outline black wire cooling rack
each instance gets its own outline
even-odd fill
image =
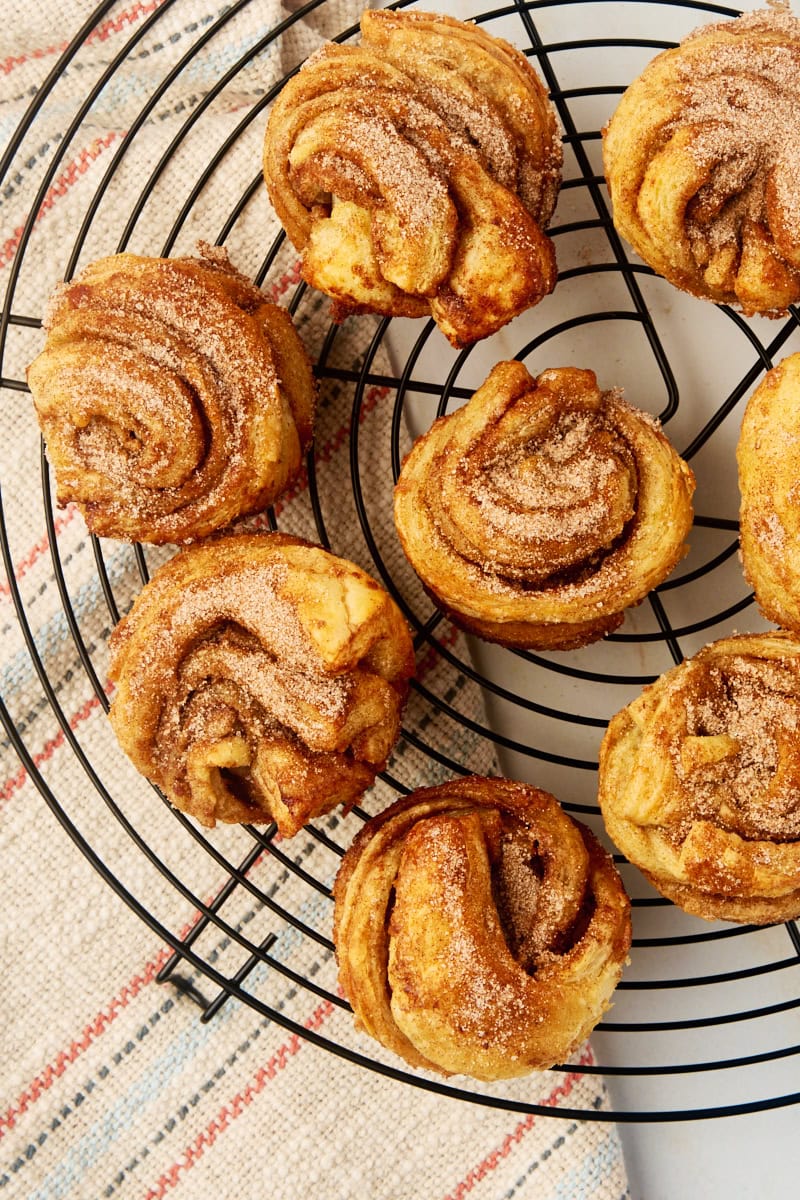
[[[776,322],[754,321],[679,295],[635,261],[613,230],[600,162],[600,130],[625,86],[653,55],[700,23],[735,16],[734,10],[706,3],[542,2],[479,10],[464,3],[452,9],[521,47],[547,81],[564,128],[565,180],[552,229],[561,270],[555,294],[488,343],[461,353],[450,351],[431,322],[374,321],[354,356],[351,325],[328,325],[324,301],[298,281],[291,251],[279,232],[251,271],[268,293],[282,294],[299,323],[317,331],[314,349],[328,431],[309,458],[304,503],[317,541],[341,552],[344,508],[367,564],[407,613],[423,661],[403,742],[380,785],[381,804],[426,779],[465,773],[479,760],[546,787],[602,834],[594,795],[597,746],[608,718],[659,673],[711,638],[761,625],[738,566],[735,475],[732,452],[742,402],[766,369],[798,343],[798,313]],[[103,651],[110,630],[158,561],[156,552],[79,537],[54,510],[46,457],[38,444],[27,496],[4,497],[0,530],[13,618],[36,690],[35,706],[23,707],[10,686],[0,708],[8,740],[52,813],[98,872],[165,944],[158,979],[194,998],[208,1021],[233,998],[289,1030],[364,1067],[439,1093],[510,1110],[547,1115],[553,1108],[529,1099],[524,1085],[482,1085],[412,1072],[356,1034],[336,982],[330,931],[332,877],[342,852],[368,813],[364,807],[313,823],[301,837],[282,843],[271,827],[205,832],[136,780],[117,783],[113,738],[88,752],[75,707],[107,709]],[[492,361],[515,355],[532,366],[586,365],[658,416],[699,477],[692,554],[616,633],[598,646],[564,655],[514,652],[458,641],[442,616],[400,583],[397,552],[375,507],[374,479],[396,479],[406,437],[470,395]],[[0,336],[3,403],[29,414],[22,362],[26,346],[36,347],[47,282],[44,260],[69,279],[86,256],[139,246],[168,256],[190,235],[229,246],[254,207],[265,204],[257,159],[238,176],[236,150],[264,126],[269,104],[302,57],[301,26],[348,41],[357,30],[330,27],[342,10],[331,0],[313,0],[262,30],[252,24],[223,59],[213,56],[219,39],[257,6],[245,0],[181,22],[181,0],[165,0],[132,25],[124,45],[65,107],[60,85],[80,72],[83,48],[99,38],[116,5],[99,4],[33,95],[0,163],[1,186],[11,195],[25,170],[37,179],[24,223],[13,232]],[[656,896],[627,864],[619,862],[635,908],[632,958],[611,1011],[592,1038],[597,1060],[570,1064],[570,1071],[604,1073],[613,1099],[608,1113],[560,1105],[557,1114],[597,1120],[670,1121],[757,1111],[796,1103],[797,1012],[800,1007],[800,939],[794,924],[763,929],[696,922]],[[136,103],[66,238],[35,259],[36,229],[81,137],[95,134],[97,112],[130,65],[170,39],[177,51]],[[174,131],[142,168],[123,208],[114,195],[142,133],[160,122],[172,89],[184,80],[189,93],[170,110]],[[48,578],[34,590],[13,531],[19,506],[41,510],[42,545],[49,547]],[[157,246],[148,240],[150,208],[178,158],[189,181],[169,210],[172,222]],[[204,200],[224,170],[233,199],[212,228]],[[362,434],[378,395],[388,416],[380,457]],[[71,764],[54,779],[41,749],[55,740],[67,746]],[[33,610],[43,589],[57,589],[58,603],[44,625]],[[343,470],[332,488],[321,482],[344,442]],[[40,123],[61,103],[57,131],[43,144]],[[76,582],[75,561],[92,555],[91,585]],[[263,516],[264,526],[284,528],[285,512],[278,506]],[[211,80],[202,68],[209,59],[222,63]]]

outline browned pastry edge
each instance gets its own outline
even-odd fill
[[[640,867],[642,874],[655,889],[690,915],[709,921],[723,920],[735,923],[761,925],[777,924],[796,919],[800,911],[800,888],[790,892],[785,897],[775,898],[753,896],[743,899],[714,892],[700,892],[694,886],[677,884],[661,876],[657,877]]]
[[[444,596],[431,585],[423,582],[423,589],[447,618],[460,629],[485,641],[515,649],[525,649],[569,651],[583,648],[614,632],[624,621],[625,613],[618,613],[581,622],[567,623],[520,621],[496,622],[486,619],[473,619],[451,607]]]
[[[800,633],[800,511],[797,504],[797,483],[800,473],[800,352],[788,356],[766,373],[748,400],[743,417],[736,452],[740,493],[740,552],[744,575],[753,588],[758,606],[767,619],[784,628]]]

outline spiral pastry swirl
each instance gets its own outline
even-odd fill
[[[566,815],[552,795],[531,786],[500,779],[469,777],[416,791],[365,824],[343,859],[335,884],[334,938],[342,986],[354,1009],[358,1026],[413,1066],[489,1080],[517,1076],[564,1061],[585,1038],[608,1006],[630,946],[630,907],[616,868],[589,831]]]
[[[521,362],[500,362],[464,407],[438,420],[414,445],[403,466],[395,491],[395,522],[406,556],[437,603],[455,622],[489,640],[512,646],[546,649],[573,649],[603,636],[621,624],[624,609],[640,600],[665,577],[685,551],[684,540],[692,521],[693,476],[651,417],[629,406],[617,392],[600,392],[594,372],[572,368],[550,369],[534,380]]]
[[[800,97],[800,21],[785,10],[749,12],[735,20],[698,29],[678,47],[659,54],[626,91],[604,134],[604,160],[616,227],[649,265],[680,289],[716,302],[733,304],[747,314],[779,315],[800,298]]]
[[[312,433],[316,393],[311,365],[287,311],[269,302],[245,277],[231,267],[224,250],[201,243],[199,258],[163,259],[121,254],[97,260],[54,294],[46,320],[47,336],[45,347],[28,368],[28,381],[55,476],[58,504],[77,503],[91,531],[102,536],[156,543],[183,542],[204,536],[270,504],[296,473]]]
[[[732,636],[713,643],[660,678],[611,720],[600,751],[599,799],[607,830],[618,847],[661,893],[691,913],[704,918],[763,924],[792,919],[800,914],[800,640],[785,631],[765,634]]]
[[[521,53],[475,26],[444,16],[367,10],[362,18],[360,46],[326,45],[285,85],[272,109],[265,136],[263,170],[271,202],[292,243],[302,252],[303,278],[333,298],[335,319],[366,310],[394,316],[432,316],[454,346],[467,345],[491,333],[552,290],[556,278],[553,246],[542,230],[552,214],[560,182],[561,148],[553,111],[542,84]]]
[[[800,633],[800,510],[798,506],[800,463],[800,353],[788,357],[767,373],[748,401],[742,423],[737,449],[738,476],[741,495],[740,518],[740,546],[743,569],[764,615],[784,628]]]
[[[395,743],[415,657],[408,629],[390,596],[357,566],[296,538],[276,533],[233,535],[185,547],[155,574],[111,636],[110,678],[118,684],[109,715],[121,745],[139,771],[162,789],[174,805],[210,827],[217,822],[275,822],[283,836],[293,836],[308,819],[354,801],[371,785]]]

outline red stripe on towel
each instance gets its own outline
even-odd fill
[[[276,303],[283,294],[287,291],[290,286],[299,284],[301,280],[301,263],[298,259],[284,274],[281,278],[269,287],[265,292],[266,296],[272,303]]]
[[[55,1057],[25,1089],[14,1104],[4,1113],[0,1113],[0,1140],[15,1125],[18,1118],[53,1085],[56,1079],[97,1040],[144,987],[152,982],[160,968],[172,953],[171,948],[164,948],[155,959],[147,963],[95,1017],[71,1043]]]
[[[124,135],[124,131],[109,131],[105,136],[94,139],[88,146],[84,147],[47,191],[36,216],[37,223],[89,168],[105,149],[116,140]],[[24,226],[18,226],[0,249],[0,266],[6,265],[13,257],[20,243],[24,230]]]
[[[146,1193],[145,1200],[160,1200],[179,1183],[181,1174],[191,1169],[218,1138],[246,1109],[265,1087],[289,1062],[302,1048],[304,1042],[299,1036],[292,1034],[278,1049],[265,1064],[255,1072],[250,1082],[228,1102],[195,1138],[185,1150],[181,1156],[158,1180]],[[331,1001],[323,1001],[303,1024],[309,1029],[318,1029],[335,1010]]]
[[[172,947],[165,947],[136,974],[135,974],[69,1045],[66,1049],[61,1051],[24,1090],[15,1103],[0,1115],[0,1140],[15,1125],[18,1118],[51,1087],[55,1080],[97,1040],[144,987],[152,983],[160,970],[173,953]],[[178,938],[184,941],[203,914],[198,910],[190,921],[181,928]]]
[[[518,1122],[513,1131],[506,1136],[497,1148],[489,1153],[483,1160],[470,1170],[463,1180],[448,1194],[445,1200],[461,1200],[492,1171],[501,1163],[537,1122],[537,1114],[529,1114],[524,1119]],[[565,1075],[563,1079],[547,1096],[540,1099],[538,1104],[549,1107],[557,1107],[564,1100],[568,1098],[575,1084],[583,1078],[581,1073],[574,1071]],[[579,1060],[579,1065],[593,1065],[595,1060],[591,1048],[588,1043]]]
[[[42,749],[32,756],[32,760],[35,766],[39,767],[51,758],[55,751],[63,745],[65,740],[64,732],[59,729],[58,733],[46,742]],[[28,774],[26,768],[22,767],[15,775],[8,777],[0,788],[0,804],[6,802],[24,783]],[[99,699],[95,696],[91,696],[77,711],[69,720],[69,726],[73,731],[99,707]]]
[[[17,580],[21,580],[35,564],[41,556],[49,550],[50,542],[46,532],[17,563],[14,573]],[[78,510],[74,505],[70,505],[64,512],[56,517],[54,523],[55,533],[59,534],[74,518]],[[4,580],[0,580],[0,595],[10,595],[10,585]]]
[[[144,16],[148,15],[161,5],[165,0],[148,0],[147,3],[137,2],[131,8],[104,22],[89,34],[84,44],[105,40],[111,35],[120,31],[127,25],[131,25]],[[8,75],[17,67],[31,60],[41,59],[57,53],[62,53],[69,44],[68,40],[38,48],[21,55],[10,55],[0,61],[0,74]]]

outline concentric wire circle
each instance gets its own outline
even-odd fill
[[[0,332],[0,373],[6,404],[18,414],[29,494],[4,494],[0,530],[7,577],[8,628],[18,644],[16,674],[6,672],[1,713],[8,738],[51,811],[93,866],[172,951],[159,976],[194,997],[209,1021],[231,997],[350,1061],[418,1086],[483,1104],[544,1115],[553,1111],[519,1086],[445,1082],[404,1068],[357,1033],[337,986],[330,931],[332,879],[342,853],[368,814],[421,783],[488,768],[547,787],[603,836],[595,797],[597,749],[608,718],[666,668],[725,632],[762,627],[737,559],[737,506],[733,452],[743,402],[765,370],[800,343],[800,318],[755,321],[680,295],[632,258],[613,228],[600,164],[600,131],[625,86],[655,53],[703,22],[736,15],[713,4],[637,2],[514,3],[486,11],[464,2],[452,10],[522,48],[548,83],[564,129],[565,180],[552,228],[560,267],[556,293],[489,341],[463,352],[451,351],[431,321],[328,321],[327,302],[300,282],[294,253],[269,215],[257,154],[270,103],[317,38],[353,38],[346,4],[315,0],[266,28],[249,0],[188,21],[179,0],[144,6],[108,60],[83,84],[84,52],[120,15],[110,0],[92,12],[34,94],[0,164],[6,197],[27,187],[24,218],[6,244],[6,285]],[[55,510],[48,467],[26,396],[24,366],[39,345],[43,305],[53,284],[96,255],[127,249],[166,255],[187,251],[198,237],[227,246],[237,264],[291,311],[313,351],[322,394],[320,426],[302,485],[257,520],[261,527],[300,532],[363,563],[394,595],[414,630],[420,668],[401,745],[374,794],[352,813],[323,819],[287,844],[270,827],[203,831],[127,770],[105,725],[107,635],[166,552],[90,539],[73,512]],[[524,359],[533,373],[557,365],[591,366],[605,386],[622,386],[630,400],[658,416],[699,479],[692,552],[673,575],[603,643],[567,655],[515,652],[465,641],[408,579],[391,523],[391,489],[411,437],[467,398],[497,359]],[[597,1059],[570,1064],[571,1072],[606,1074],[613,1102],[607,1112],[559,1105],[559,1116],[667,1122],[795,1104],[800,942],[794,924],[767,929],[701,924],[654,895],[630,866],[619,862],[634,905],[634,947],[613,1008],[592,1039]],[[54,778],[42,749],[55,740],[67,745],[71,766]],[[130,67],[154,62],[146,96],[129,89]],[[49,223],[63,207],[69,219],[53,242]]]

